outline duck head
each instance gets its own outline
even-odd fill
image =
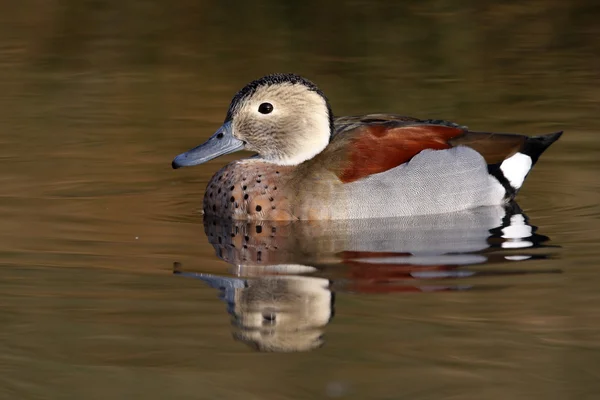
[[[176,157],[172,163],[173,168],[198,165],[220,156],[242,150],[254,151],[264,160],[280,165],[297,165],[317,155],[328,145],[333,128],[333,117],[328,100],[315,84],[302,77],[292,74],[276,74],[263,77],[248,84],[233,97],[223,125],[204,143]]]

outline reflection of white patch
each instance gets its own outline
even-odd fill
[[[529,247],[533,246],[533,243],[529,241],[513,240],[508,240],[510,241],[503,242],[501,247],[504,248],[522,248]]]
[[[502,229],[503,234],[502,237],[508,239],[520,239],[530,237],[532,234],[532,227],[526,224],[524,216],[522,214],[518,214],[512,216],[510,220],[510,224]]]
[[[531,226],[526,224],[525,218],[521,213],[511,216],[510,225],[502,229],[503,234],[502,237],[509,240],[502,243],[502,248],[511,248],[509,249],[530,247],[534,245],[531,241],[523,240],[521,239],[532,237],[533,231]]]
[[[500,168],[504,175],[510,183],[512,187],[517,189],[521,187],[525,178],[527,174],[530,170],[532,165],[532,161],[531,157],[522,153],[516,153],[516,154],[507,159],[501,164]]]
[[[506,261],[507,260],[514,261],[521,261],[526,260],[531,258],[533,256],[523,255],[515,255],[511,256],[505,256]]]

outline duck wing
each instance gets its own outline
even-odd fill
[[[408,162],[415,156],[425,150],[443,150],[458,146],[470,147],[482,155],[488,165],[500,163],[521,150],[526,144],[528,136],[517,134],[479,132],[469,131],[467,127],[449,121],[439,120],[420,120],[416,118],[391,114],[370,114],[359,116],[338,117],[334,121],[334,131],[329,147],[317,157],[327,159],[342,182],[346,183],[358,180],[374,174],[386,171]]]

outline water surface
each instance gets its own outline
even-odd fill
[[[0,6],[0,228],[0,305],[3,330],[0,334],[0,398],[299,399],[309,398],[430,399],[591,399],[597,396],[600,330],[599,162],[600,49],[597,6],[588,1],[485,5],[478,2],[420,2],[410,5],[383,2],[320,3],[182,1],[174,5],[156,1],[26,1]],[[200,212],[204,187],[214,172],[238,155],[222,157],[199,167],[172,171],[171,157],[205,140],[221,123],[232,95],[249,80],[274,71],[295,71],[315,81],[327,94],[337,115],[383,111],[456,121],[473,129],[534,134],[565,130],[563,137],[546,152],[526,181],[516,206],[508,210],[491,209],[436,218],[399,219],[380,223],[251,225],[205,220]]]

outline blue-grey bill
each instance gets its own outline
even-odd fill
[[[223,155],[243,150],[244,146],[244,142],[234,137],[231,128],[231,122],[226,122],[204,143],[194,148],[175,157],[171,164],[174,169],[191,166],[198,165]]]

